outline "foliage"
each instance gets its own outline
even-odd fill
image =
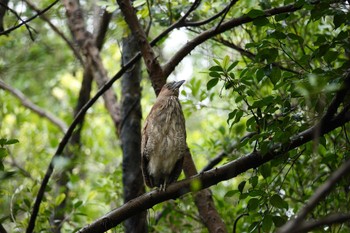
[[[283,144],[319,121],[342,84],[346,72],[349,68],[349,4],[342,1],[322,1],[318,4],[308,1],[296,1],[301,8],[297,11],[266,17],[264,10],[289,4],[295,1],[239,1],[228,11],[224,21],[244,15],[254,20],[215,36],[192,52],[190,59],[194,68],[193,78],[187,80],[180,97],[186,118],[188,142],[198,170],[202,169],[209,161],[222,152],[226,155],[218,166],[241,157],[254,151],[261,151],[263,155]],[[350,159],[349,123],[326,135],[281,155],[276,159],[228,181],[221,182],[211,188],[216,206],[230,232],[237,222],[236,232],[274,232],[300,210],[315,192],[344,161]],[[0,120],[0,160],[1,188],[0,206],[4,211],[0,216],[0,223],[14,232],[22,232],[26,228],[33,203],[46,170],[63,134],[55,125],[31,112],[7,92],[1,90]],[[31,41],[24,26],[6,36],[0,36],[0,79],[20,90],[35,104],[51,112],[69,125],[72,120],[83,74],[83,69],[63,40],[49,28],[45,22],[38,19],[29,24],[35,28],[35,41]],[[89,110],[83,126],[81,148],[75,152],[79,155],[68,181],[69,192],[65,209],[67,215],[62,231],[73,232],[123,203],[122,190],[122,156],[119,139],[115,135],[115,129],[101,100]],[[160,204],[148,211],[150,232],[206,232],[190,195],[186,195],[178,199]],[[151,22],[149,37],[153,38],[183,15],[192,1],[133,1],[140,21],[146,25]],[[103,60],[111,77],[116,71],[116,64],[120,63],[120,41],[125,34],[127,25],[114,1],[98,1],[97,5],[104,7],[115,14],[107,35],[106,48],[103,52]],[[332,213],[349,213],[349,179],[344,178],[310,215],[310,219],[317,219]],[[46,191],[36,228],[38,232],[47,232],[50,227],[49,219],[53,211],[68,196],[56,187],[58,168]],[[198,9],[189,16],[188,21],[194,22],[208,18],[222,10],[230,1],[203,1]],[[145,77],[142,97],[143,115],[147,114],[155,98],[149,82]],[[204,25],[182,29],[189,40],[206,30],[219,25],[219,18]],[[58,6],[49,15],[61,31],[68,32],[63,8]],[[350,227],[347,223],[320,228],[314,232],[348,232]],[[160,61],[167,61],[168,57],[162,51],[170,37],[165,37],[155,49]],[[7,14],[5,23],[9,28],[17,18],[11,14]],[[25,7],[21,15],[27,17],[34,12]],[[21,5],[21,1],[13,1],[10,6],[17,10]],[[92,4],[87,1],[81,1],[87,13]],[[116,82],[114,89],[116,93],[121,92]],[[93,21],[92,14],[87,14],[88,22]],[[175,75],[180,70],[176,70],[171,78],[182,78]],[[113,231],[122,232],[122,225]],[[64,165],[66,161],[55,161]],[[20,141],[15,147],[9,146]]]

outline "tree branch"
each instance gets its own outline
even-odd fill
[[[67,129],[67,125],[62,121],[54,115],[52,113],[48,112],[31,102],[28,97],[27,97],[20,91],[6,84],[4,81],[0,80],[0,89],[6,90],[10,93],[20,101],[22,105],[29,109],[41,117],[45,118],[55,125],[64,133]]]
[[[315,130],[319,130],[320,134],[317,136],[321,136],[341,126],[350,121],[350,112],[346,111],[343,111],[331,119],[324,125],[320,128],[320,124],[324,124],[323,119],[312,127],[300,133],[285,143],[272,149],[265,154],[261,154],[259,151],[255,151],[250,154],[222,166],[189,178],[175,183],[169,186],[166,191],[152,191],[132,200],[120,207],[112,211],[79,231],[80,233],[93,232],[104,232],[116,226],[127,218],[143,210],[150,208],[155,205],[169,199],[175,199],[187,193],[191,192],[191,183],[200,181],[201,189],[205,189],[222,181],[230,179],[250,169],[258,167],[267,162],[272,160],[280,155],[296,148],[314,139],[314,134]]]
[[[162,87],[166,81],[164,78],[163,71],[151,46],[147,39],[146,34],[139,22],[137,16],[133,7],[130,0],[116,0],[123,14],[125,19],[137,41],[149,75],[153,87],[156,93],[159,93]]]
[[[200,0],[196,0],[191,6],[187,12],[176,22],[165,30],[151,42],[149,43],[145,32],[139,22],[135,13],[135,10],[132,6],[130,0],[116,0],[123,14],[128,25],[132,32],[135,36],[137,38],[141,53],[150,76],[151,82],[157,96],[160,91],[162,87],[165,83],[168,76],[163,74],[163,70],[159,63],[155,54],[152,48],[157,42],[175,28],[179,28],[183,26],[186,19],[200,4]]]
[[[28,0],[24,0],[28,6],[39,14],[39,17],[49,24],[50,28],[65,41],[68,46],[72,51],[76,58],[78,59],[82,66],[84,66],[84,62],[79,52],[73,44],[64,34],[64,33],[57,28],[45,14],[41,13],[40,9],[37,8],[33,3]]]
[[[304,232],[308,232],[314,229],[324,226],[329,226],[333,224],[340,224],[350,220],[350,214],[332,214],[315,221],[306,221],[298,225],[293,231],[294,232],[302,233]]]
[[[238,46],[237,45],[222,38],[213,38],[213,40],[223,44],[224,45],[237,51],[243,56],[245,56],[253,60],[256,56],[257,55],[253,53]],[[296,74],[300,75],[302,74],[298,71],[291,69],[280,64],[276,62],[273,62],[272,65],[279,68],[279,69],[290,72]]]
[[[29,233],[33,232],[35,226],[35,222],[45,191],[47,185],[53,172],[54,167],[53,164],[54,159],[60,155],[63,151],[67,144],[73,132],[76,127],[81,121],[87,111],[98,99],[101,96],[112,86],[114,82],[121,78],[121,76],[135,64],[141,57],[141,53],[137,53],[132,59],[124,65],[122,67],[112,78],[101,87],[99,89],[93,98],[92,98],[83,106],[74,119],[65,134],[61,140],[57,149],[51,160],[43,179],[35,201],[30,219],[26,232]],[[162,33],[152,40],[150,44],[153,46],[165,36],[168,34]],[[166,30],[168,33],[176,27],[169,26]]]
[[[334,186],[335,185],[346,175],[350,173],[350,159],[344,163],[339,169],[332,173],[328,180],[316,190],[314,194],[299,212],[294,219],[289,221],[277,231],[280,233],[289,233],[295,232],[295,229],[299,227],[304,221],[305,220],[307,215],[316,207],[318,203],[324,199],[331,191]]]
[[[235,18],[221,24],[218,28],[215,26],[203,32],[188,42],[181,48],[178,51],[163,67],[163,71],[166,78],[170,74],[181,61],[184,57],[188,55],[192,50],[200,44],[213,37],[221,33],[240,25],[251,22],[255,20],[247,16],[240,16],[242,17]],[[264,11],[265,15],[260,17],[268,17],[283,13],[298,11],[302,7],[292,4],[285,6],[279,7],[267,10]]]
[[[25,20],[21,23],[4,31],[0,32],[0,36],[3,35],[7,34],[22,26],[27,24],[29,22],[36,18],[40,15],[43,14],[53,7],[58,1],[59,3],[59,0],[55,0],[54,2],[49,5],[49,6],[42,10],[38,13],[34,15],[26,20]]]
[[[35,29],[28,25],[26,21],[25,21],[19,16],[17,12],[9,7],[8,7],[6,2],[4,3],[0,1],[0,6],[1,6],[14,14],[18,20],[22,22],[25,26],[29,34],[31,39],[33,40],[31,41],[34,41],[34,37],[31,30],[33,30],[35,33]]]
[[[68,20],[68,25],[74,38],[87,60],[87,65],[90,69],[97,84],[100,89],[109,79],[107,75],[107,72],[102,62],[99,50],[96,45],[93,37],[91,33],[86,30],[85,23],[82,10],[80,7],[79,1],[75,0],[75,1],[62,0],[66,9],[66,13]],[[117,101],[117,97],[112,89],[108,89],[103,95],[105,105],[112,119],[116,129],[118,129],[121,121],[120,111],[120,107]],[[115,131],[119,134],[118,130]]]

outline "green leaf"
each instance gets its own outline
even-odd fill
[[[269,33],[269,36],[272,38],[279,39],[277,40],[284,39],[288,36],[286,34],[280,31],[276,30],[272,31],[274,32]]]
[[[300,36],[293,33],[288,33],[287,36],[289,38],[292,40],[296,40],[300,43],[303,43],[304,41],[304,39]]]
[[[269,164],[263,164],[263,165],[259,167],[259,171],[260,173],[265,179],[269,177],[270,175],[271,177],[271,168]]]
[[[10,140],[6,140],[8,141],[4,144],[8,145],[15,144],[19,142],[19,140],[15,139],[8,139]]]
[[[267,25],[269,22],[269,20],[265,17],[260,17],[258,18],[257,18],[253,20],[253,25],[260,27]]]
[[[254,176],[249,179],[249,183],[251,184],[254,189],[258,183],[258,176]]]
[[[72,201],[74,202],[73,206],[75,209],[79,207],[83,204],[83,201],[79,200],[74,200],[76,201]]]
[[[138,7],[144,5],[146,2],[146,0],[134,0],[136,1],[132,1],[133,7],[137,8]]]
[[[279,14],[275,16],[275,20],[278,22],[279,21],[281,21],[289,17],[290,14],[288,13],[281,13],[283,14]]]
[[[264,196],[265,192],[264,194],[264,191],[260,190],[251,190],[253,191],[249,191],[249,196],[253,197],[257,197],[257,196],[261,197]]]
[[[213,67],[209,68],[210,71],[221,72],[223,72],[223,70],[221,66],[215,65],[217,66],[211,66]]]
[[[8,140],[4,138],[0,138],[0,146],[3,147],[7,141]]]
[[[223,60],[222,65],[223,68],[226,69],[228,68],[228,65],[230,61],[230,57],[227,55],[226,55]]]
[[[288,209],[288,205],[287,202],[282,199],[278,194],[273,194],[275,195],[271,196],[270,201],[271,205],[279,209]]]
[[[281,76],[281,72],[280,68],[277,67],[273,67],[272,70],[270,77],[270,79],[274,86],[276,86],[277,82],[280,80]]]
[[[242,110],[238,110],[238,111],[232,124],[239,122],[241,118],[242,117],[244,112]]]
[[[248,202],[248,206],[247,206],[249,211],[252,211],[258,208],[259,206],[259,202],[260,202],[258,198],[251,198]]]
[[[215,86],[216,86],[219,80],[218,78],[214,78],[210,80],[209,80],[207,84],[207,90],[209,90],[213,88]]]
[[[253,19],[258,17],[263,16],[265,15],[264,11],[256,9],[251,9],[253,10],[250,10],[247,14],[248,17],[253,18]]]
[[[273,216],[272,219],[276,227],[280,227],[284,225],[286,223],[286,219],[280,216]]]
[[[221,66],[221,64],[217,59],[213,59],[214,62],[219,66]]]
[[[209,71],[209,76],[216,78],[220,78],[221,76],[218,72],[212,71],[210,73]]]
[[[246,182],[247,181],[242,181],[238,186],[238,191],[239,189],[240,193],[243,193],[243,190],[245,186]]]
[[[336,60],[336,59],[339,55],[339,52],[333,51],[328,51],[324,56],[325,61],[328,63],[330,63]]]
[[[62,202],[66,197],[67,196],[63,193],[59,194],[55,199],[55,205],[57,206],[61,204]]]
[[[238,110],[239,109],[236,109],[234,110],[228,114],[227,124],[229,124],[229,121],[234,118]]]
[[[0,148],[0,159],[2,159],[8,155],[7,150],[6,148]]]
[[[265,215],[262,221],[262,226],[263,232],[270,232],[272,226],[273,220],[272,216],[270,215]]]
[[[237,190],[231,190],[227,192],[224,196],[224,197],[228,198],[226,197],[231,197],[240,192]]]
[[[231,71],[238,63],[238,61],[234,61],[236,62],[230,63],[232,64],[228,67],[227,72]]]
[[[339,27],[344,23],[347,21],[346,16],[343,12],[338,12],[335,16],[334,14],[333,20],[333,24],[334,22],[335,29]]]

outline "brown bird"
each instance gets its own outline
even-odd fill
[[[186,134],[185,121],[180,102],[178,98],[180,86],[184,83],[184,80],[181,81],[168,83],[163,86],[146,120],[142,135],[141,156],[141,164],[144,180],[146,185],[152,188],[157,187],[164,191],[169,184],[176,182],[182,170],[183,160],[185,152],[187,148],[186,139]]]

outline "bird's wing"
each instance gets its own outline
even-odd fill
[[[148,172],[148,166],[149,160],[147,156],[143,154],[141,158],[141,168],[144,180],[144,181],[146,184],[148,186],[152,188],[154,186],[151,178]]]
[[[181,173],[183,165],[184,157],[185,156],[181,156],[181,157],[176,163],[174,167],[169,176],[168,181],[167,183],[170,184],[177,181],[177,180]]]
[[[148,169],[149,157],[147,147],[148,135],[147,131],[148,123],[148,119],[146,119],[146,122],[143,131],[142,137],[141,154],[141,168],[144,180],[144,181],[146,184],[148,186],[152,188],[153,187],[153,183],[149,174]]]

